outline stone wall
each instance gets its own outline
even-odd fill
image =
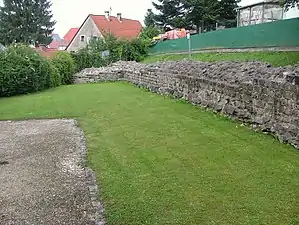
[[[104,68],[94,68],[86,69],[75,75],[75,83],[84,83],[93,82],[125,80],[139,86],[161,94],[169,94],[175,97],[187,100],[193,104],[205,106],[226,114],[239,120],[250,123],[255,126],[263,130],[276,134],[281,141],[290,143],[295,146],[299,146],[299,66],[278,68],[272,67],[269,65],[257,62],[239,63],[241,62],[225,62],[209,63],[184,60],[182,61],[165,62],[147,65],[134,62],[119,62]]]

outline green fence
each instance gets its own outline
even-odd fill
[[[191,47],[192,51],[197,51],[211,49],[225,49],[248,48],[278,47],[299,47],[299,18],[283,20],[267,23],[243,27],[219,30],[191,36]],[[185,52],[189,51],[187,38],[181,38],[183,39],[170,40],[158,43],[151,48],[150,54],[174,53]]]

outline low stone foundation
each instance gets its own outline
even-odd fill
[[[263,130],[276,134],[282,142],[287,142],[295,146],[299,146],[299,66],[289,67],[281,67],[277,68],[270,65],[258,62],[250,62],[246,63],[236,62],[219,62],[211,63],[183,60],[181,61],[163,62],[148,65],[134,62],[118,62],[108,67],[100,68],[90,68],[82,71],[74,76],[74,83],[80,83],[125,80],[154,92],[188,100],[192,104],[205,106],[228,115],[244,122],[253,124]]]

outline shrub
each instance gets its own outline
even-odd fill
[[[75,53],[72,53],[72,56],[75,62],[76,66],[76,71],[79,71],[85,68],[95,67],[99,67],[108,65],[119,60],[128,61],[141,61],[147,56],[150,44],[151,44],[151,39],[148,35],[149,32],[145,33],[142,33],[138,39],[132,40],[126,40],[118,39],[112,35],[105,35],[105,42],[103,39],[97,40],[93,40],[84,48]],[[105,57],[102,57],[102,52],[109,51],[109,55]]]
[[[50,64],[50,81],[51,87],[55,87],[60,86],[62,81],[61,76],[58,69],[51,61]]]
[[[11,96],[21,94],[25,94],[40,91],[47,88],[51,87],[50,76],[50,72],[51,70],[49,62],[41,56],[34,50],[26,46],[22,45],[18,45],[14,46],[10,46],[5,50],[0,52],[0,97],[5,96]]]
[[[61,83],[64,84],[71,84],[72,82],[72,78],[75,71],[75,63],[70,53],[63,51],[56,53],[54,57],[51,59],[51,63],[57,68],[59,73],[61,77]]]
[[[123,45],[124,50],[121,58],[121,59],[125,61],[135,61],[139,62],[143,60],[147,55],[148,51],[148,47],[150,42],[148,42],[148,39],[134,39],[136,40],[128,41]]]
[[[75,53],[71,53],[72,56],[75,63],[75,68],[76,72],[81,71],[82,69],[94,67],[99,67],[104,66],[108,64],[101,56],[101,52],[92,52],[84,48]]]
[[[148,39],[152,40],[153,37],[157,36],[161,33],[165,33],[157,27],[153,26],[148,26],[146,27],[142,30],[142,31],[139,36],[139,39]]]

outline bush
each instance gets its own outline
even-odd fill
[[[51,87],[56,87],[61,85],[62,81],[61,76],[58,69],[51,61],[50,64],[50,81]]]
[[[99,52],[92,52],[84,48],[75,53],[71,53],[73,59],[75,64],[75,71],[78,72],[86,68],[97,67],[99,67],[107,65],[107,63],[103,58],[102,60],[101,53]]]
[[[97,40],[93,40],[84,48],[75,53],[72,53],[72,56],[75,62],[76,66],[76,71],[80,71],[85,68],[95,67],[99,67],[108,65],[119,60],[128,61],[142,61],[148,54],[149,47],[151,42],[151,38],[149,37],[147,33],[142,33],[138,39],[132,40],[124,40],[118,39],[112,35],[105,35],[105,42],[103,39]],[[102,52],[109,51],[109,55],[105,57],[102,57]]]
[[[148,53],[148,40],[142,39],[134,39],[136,40],[128,41],[125,44],[124,42],[123,48],[124,50],[122,55],[121,56],[121,60],[128,61],[135,61],[139,62],[146,58],[146,57]]]
[[[59,52],[55,54],[55,56],[51,59],[51,63],[57,68],[59,73],[61,77],[61,84],[71,84],[73,75],[75,72],[75,63],[70,53],[63,51],[64,52]]]
[[[26,46],[22,45],[17,45],[15,46],[10,46],[5,50],[0,52],[0,97],[17,95],[40,91],[45,89],[51,87],[51,80],[50,76],[51,72],[51,68],[50,64],[46,59],[41,56],[34,50]]]

